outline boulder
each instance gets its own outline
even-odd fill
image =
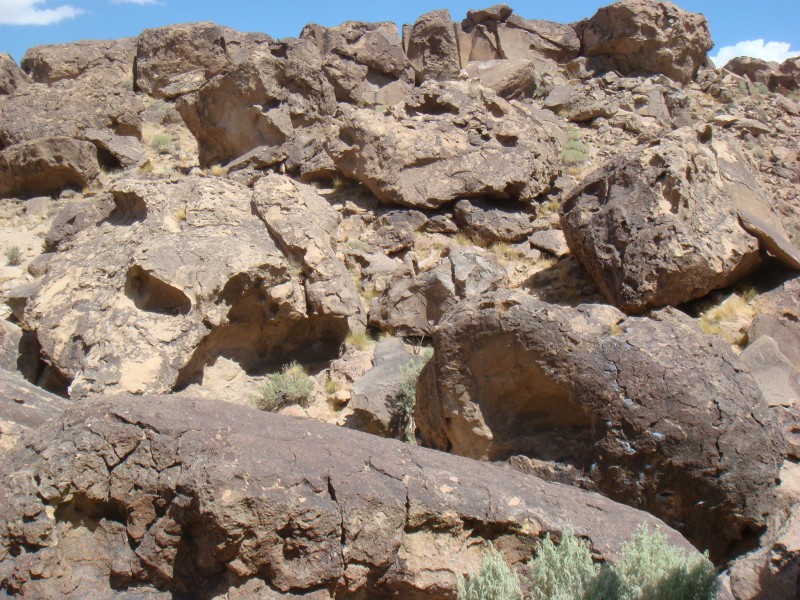
[[[11,595],[73,599],[90,597],[327,598],[336,595],[369,597],[456,598],[456,578],[477,567],[491,540],[513,566],[522,569],[536,542],[548,535],[558,538],[569,528],[588,542],[598,561],[618,556],[622,543],[642,524],[664,531],[671,543],[695,553],[680,535],[648,515],[579,489],[549,483],[502,468],[316,422],[280,416],[209,400],[112,397],[77,406],[42,428],[9,456],[0,479],[0,581]]]
[[[615,70],[623,74],[638,75],[663,74],[677,82],[686,83],[692,80],[706,60],[707,53],[713,46],[706,18],[701,14],[686,12],[670,2],[647,0],[622,0],[600,9],[590,20],[578,24],[578,32],[581,38],[582,55],[590,59],[595,66],[607,70]]]
[[[652,318],[629,317],[607,305],[583,305],[573,308],[545,303],[521,292],[505,291],[485,294],[460,302],[443,317],[433,335],[434,355],[418,382],[415,418],[421,438],[427,445],[477,459],[499,460],[519,454],[550,463],[571,475],[571,483],[596,489],[614,499],[657,515],[683,532],[697,547],[709,549],[713,559],[723,556],[733,544],[754,545],[775,505],[773,490],[783,458],[784,440],[775,418],[752,378],[722,339],[703,334],[692,319],[672,308],[652,314]]]
[[[88,224],[71,239],[68,252],[58,252],[51,260],[40,290],[28,300],[24,318],[26,328],[36,332],[45,359],[71,382],[70,393],[74,398],[100,392],[165,393],[202,381],[205,368],[222,356],[249,373],[293,359],[309,360],[334,357],[351,324],[364,320],[353,294],[342,281],[343,266],[332,263],[325,227],[336,228],[332,214],[321,212],[322,199],[309,199],[308,191],[288,185],[282,188],[287,205],[297,207],[278,216],[272,212],[268,195],[260,194],[256,203],[251,189],[219,178],[191,177],[172,182],[131,177],[117,181],[111,188],[114,207],[98,224]],[[293,246],[292,235],[302,236],[309,253],[302,257]]]
[[[794,91],[800,89],[800,57],[786,59],[779,67],[778,72],[773,75],[773,85],[777,88],[781,88],[787,91]]]
[[[418,359],[406,349],[401,339],[395,338],[387,338],[379,341],[375,348],[372,368],[354,381],[348,406],[352,410],[357,423],[350,426],[375,435],[398,438],[402,434],[400,418],[396,408],[403,381],[402,368]]]
[[[482,85],[491,89],[506,100],[531,98],[567,81],[555,61],[533,58],[535,59],[503,59],[471,62],[466,65],[465,70],[470,77],[479,79]]]
[[[405,47],[408,58],[415,71],[417,84],[430,80],[439,81],[458,79],[461,67],[458,46],[453,22],[447,8],[430,12],[423,15],[409,29]]]
[[[350,21],[339,26],[330,28],[314,24],[305,26],[300,37],[314,42],[322,56],[325,75],[333,86],[338,101],[367,106],[378,105],[393,105],[405,99],[414,84],[414,72],[404,51],[395,23],[363,23]]]
[[[796,369],[800,370],[800,277],[795,277],[788,280],[777,287],[759,296],[756,300],[754,305],[756,316],[747,335],[749,341],[753,343],[763,336],[769,337],[776,342],[781,352]]]
[[[427,209],[436,208],[460,198],[480,196],[528,201],[549,190],[560,168],[556,135],[538,119],[500,98],[474,81],[468,82],[424,83],[406,103],[381,112],[341,105],[339,132],[327,142],[327,149],[338,170],[348,177],[361,181],[384,203]]]
[[[19,348],[22,336],[22,331],[17,325],[5,320],[0,320],[0,369],[8,371],[15,371],[17,368],[17,361],[19,354]]]
[[[747,77],[751,82],[762,84],[768,87],[771,85],[773,76],[778,70],[778,64],[773,62],[769,62],[756,58],[742,56],[734,58],[724,65],[724,69],[743,77]]]
[[[65,137],[52,137],[14,144],[0,151],[0,197],[28,197],[46,194],[56,194],[65,189],[81,189],[93,181],[99,174],[100,170],[95,146],[88,142],[80,141]]]
[[[133,74],[137,43],[136,38],[125,38],[117,40],[103,41],[94,40],[60,44],[37,46],[28,50],[22,59],[21,67],[35,82],[49,85],[64,80],[74,80],[81,79],[99,86],[133,90]]]
[[[6,53],[0,53],[0,95],[6,95],[10,94],[19,87],[30,83],[29,79],[16,63],[11,56]]]
[[[17,373],[13,373],[2,367],[0,371],[0,458],[5,458],[9,451],[14,448],[23,436],[30,431],[35,430],[48,421],[58,418],[71,404],[68,400],[50,393],[27,382]],[[4,326],[0,323],[0,336]],[[3,557],[0,552],[0,563]]]
[[[208,22],[179,24],[144,30],[139,37],[136,50],[135,83],[138,89],[156,98],[172,99],[197,90],[208,80],[222,72],[254,47],[268,44],[271,40],[269,36],[258,34],[243,34],[229,28]]]
[[[783,248],[788,255],[787,265],[792,266],[798,251],[793,248],[779,219],[771,212],[770,203],[735,142],[722,136],[712,135],[710,129],[681,128],[652,144],[638,147],[613,159],[592,173],[566,195],[561,208],[561,222],[569,246],[611,302],[629,314],[640,313],[651,307],[679,304],[705,295],[712,290],[730,285],[754,269],[760,263],[759,242],[764,249]]]
[[[108,216],[114,207],[113,195],[109,194],[103,194],[98,197],[92,198],[83,198],[68,202],[56,215],[44,239],[44,250],[51,253],[59,250],[62,246],[66,248],[79,232],[94,226]]]
[[[217,163],[227,163],[252,151],[260,151],[266,155],[259,164],[262,168],[283,163],[288,172],[300,171],[303,165],[321,151],[320,144],[326,136],[320,122],[333,115],[336,109],[334,89],[325,77],[321,56],[315,44],[307,40],[287,40],[253,52],[243,61],[211,80],[198,91],[179,99],[178,108],[188,127],[198,141],[200,164],[205,166]]]
[[[466,199],[456,202],[453,212],[453,217],[456,223],[473,239],[486,246],[496,242],[520,242],[529,236],[534,230],[533,222],[535,217],[535,213],[532,208],[510,203],[489,202],[479,199],[471,200]]]
[[[505,276],[505,271],[491,253],[475,247],[449,248],[435,267],[422,271],[412,256],[407,256],[402,266],[394,273],[383,293],[371,303],[369,314],[369,325],[394,335],[419,338],[430,336],[439,320],[446,310],[459,300],[498,288]]]

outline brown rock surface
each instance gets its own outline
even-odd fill
[[[404,99],[414,84],[414,72],[404,51],[395,23],[360,23],[351,21],[336,27],[326,28],[319,25],[309,25],[305,27],[300,37],[314,42],[322,55],[324,72],[334,88],[337,100],[360,105],[392,105]]]
[[[792,245],[758,181],[749,170],[736,143],[721,136],[705,139],[706,132],[683,128],[648,146],[637,148],[614,159],[592,173],[566,195],[562,208],[562,225],[570,248],[601,288],[609,300],[627,313],[639,313],[650,307],[673,305],[703,296],[711,290],[732,284],[755,268],[760,260],[758,238],[766,249],[785,248],[787,265],[793,266],[798,252]],[[764,223],[761,228],[747,227],[749,222]]]
[[[30,82],[25,74],[16,63],[11,56],[6,53],[0,53],[0,95],[7,95],[11,93],[17,88]]]
[[[568,527],[589,541],[598,558],[610,558],[641,522],[659,526],[654,518],[593,494],[477,462],[313,422],[267,414],[214,401],[116,397],[78,406],[43,428],[9,456],[0,491],[0,582],[7,591],[32,597],[85,598],[89,596],[131,598],[131,594],[219,596],[226,593],[255,597],[327,597],[362,594],[368,597],[455,598],[455,577],[473,568],[490,538],[514,564],[526,559],[535,541],[548,533],[558,536]],[[673,543],[689,548],[685,540],[661,524]]]
[[[420,87],[406,103],[383,112],[342,106],[338,136],[328,142],[328,150],[337,168],[347,176],[362,181],[382,202],[418,208],[436,208],[462,197],[486,196],[529,201],[548,190],[559,169],[557,162],[557,143],[553,133],[542,122],[474,82],[429,82]]]
[[[320,151],[319,145],[325,136],[320,124],[322,118],[332,116],[336,108],[335,91],[324,75],[321,55],[315,44],[304,39],[272,43],[268,48],[256,50],[241,62],[211,80],[197,92],[181,98],[177,106],[187,125],[198,141],[200,165],[229,162],[263,146],[270,156],[262,162],[262,166],[285,163],[288,171],[295,171]]]
[[[100,171],[95,146],[88,142],[80,141],[65,137],[51,137],[38,139],[9,146],[0,151],[0,197],[26,197],[57,193],[65,189],[82,189],[96,178]]]
[[[461,68],[458,46],[453,23],[448,9],[429,12],[419,17],[410,29],[405,47],[408,58],[415,71],[417,83],[432,80],[439,81],[457,79]]]
[[[663,74],[678,82],[686,83],[692,80],[705,60],[707,52],[713,47],[707,21],[703,15],[684,11],[671,2],[644,0],[622,0],[600,9],[590,20],[578,24],[578,28],[582,43],[582,54],[608,70],[616,70],[625,74]]]
[[[495,460],[521,454],[571,469],[573,484],[592,486],[615,499],[653,513],[684,532],[696,544],[719,559],[740,538],[753,545],[775,503],[772,493],[785,445],[776,420],[751,377],[721,340],[702,334],[690,318],[672,309],[653,314],[651,318],[628,318],[612,307],[595,305],[567,308],[538,301],[525,294],[507,291],[487,294],[460,302],[444,316],[433,336],[435,353],[418,383],[415,419],[423,440],[434,447],[474,458]]]
[[[72,43],[37,46],[28,50],[22,60],[21,67],[36,83],[51,84],[63,80],[71,80],[82,79],[91,81],[96,85],[133,90],[133,72],[137,41],[133,38],[124,38],[119,40],[101,41],[81,41]]]

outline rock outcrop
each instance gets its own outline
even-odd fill
[[[119,40],[101,41],[82,41],[64,44],[37,46],[29,50],[22,59],[21,66],[35,82],[50,85],[63,80],[81,80],[105,87],[111,87],[129,90],[133,89],[133,72],[137,41],[133,38],[124,38]]]
[[[738,539],[753,544],[774,504],[772,493],[785,445],[775,418],[744,366],[720,340],[702,334],[691,319],[672,309],[653,314],[651,318],[628,318],[612,307],[595,305],[567,308],[540,302],[523,293],[501,292],[464,300],[445,315],[433,337],[435,356],[426,367],[417,389],[416,421],[423,440],[434,447],[470,457],[496,460],[519,454],[549,463],[574,484],[591,486],[617,500],[649,511],[681,530],[696,544],[720,558]]]
[[[448,9],[443,9],[430,12],[423,15],[411,26],[404,29],[405,49],[409,60],[415,71],[417,84],[431,80],[435,81],[452,80],[458,77],[461,66],[457,41],[453,23]]]
[[[323,202],[300,185],[277,176],[268,184],[284,190],[282,198],[292,208],[283,214],[278,201],[273,202],[266,187],[256,193],[240,185],[218,179],[190,178],[178,182],[125,179],[114,184],[111,193],[113,201],[100,223],[78,232],[70,243],[70,250],[53,256],[39,291],[28,301],[25,318],[28,328],[36,332],[46,359],[72,382],[72,396],[103,392],[165,393],[202,379],[204,368],[221,356],[238,363],[244,371],[259,369],[271,362],[286,361],[301,348],[305,357],[333,355],[349,329],[364,321],[358,299],[343,281],[347,271],[332,257],[325,227],[336,229],[335,212],[321,213]],[[290,236],[298,236],[306,253],[298,250]]]
[[[592,18],[577,27],[582,41],[582,54],[603,69],[616,70],[625,74],[663,74],[678,82],[685,83],[693,79],[701,65],[705,62],[707,53],[713,46],[707,21],[703,15],[685,12],[670,2],[646,0],[622,0],[600,9]]]
[[[563,229],[570,247],[610,301],[627,313],[637,314],[651,307],[674,305],[703,296],[712,290],[732,284],[754,269],[760,261],[759,245],[773,251],[777,244],[789,255],[786,261],[791,267],[800,253],[793,247],[779,220],[771,211],[765,194],[733,141],[712,134],[710,129],[683,128],[650,145],[639,147],[602,165],[567,194],[561,209]]]
[[[436,208],[459,198],[481,196],[529,201],[549,190],[558,171],[557,157],[558,145],[554,133],[537,119],[474,82],[430,82],[421,86],[406,103],[382,111],[341,106],[341,123],[336,138],[328,142],[328,150],[336,167],[348,177],[362,181],[382,202],[417,208]]]
[[[91,143],[66,137],[53,137],[37,139],[8,146],[0,152],[0,197],[26,197],[56,194],[65,189],[81,189],[93,181],[100,172],[96,147]]]
[[[98,400],[72,409],[31,437],[10,456],[0,486],[0,586],[14,595],[63,598],[202,595],[208,597],[332,597],[362,595],[369,597],[455,598],[456,577],[479,564],[482,549],[491,541],[514,563],[522,561],[537,540],[548,534],[559,536],[567,527],[588,541],[598,559],[611,558],[640,523],[661,528],[677,546],[691,548],[679,535],[647,515],[593,494],[473,461],[317,423],[272,415],[213,401],[122,397]]]
[[[25,74],[16,63],[11,56],[6,53],[0,53],[0,95],[7,95],[11,93],[17,88],[21,86],[26,85],[29,81]]]

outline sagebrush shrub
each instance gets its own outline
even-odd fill
[[[416,384],[422,369],[433,354],[432,348],[425,348],[420,356],[400,367],[400,383],[399,392],[395,399],[393,410],[395,423],[394,427],[397,437],[411,443],[415,440],[413,415],[416,403]]]
[[[6,258],[8,266],[17,266],[21,264],[22,260],[22,255],[19,246],[12,246],[7,249],[5,253]]]
[[[258,395],[253,398],[253,402],[259,409],[267,411],[274,411],[293,404],[298,404],[304,407],[308,405],[314,390],[314,383],[312,378],[307,375],[302,367],[296,362],[291,362],[283,367],[280,372],[268,376],[264,382],[259,386]]]
[[[598,575],[601,567],[593,562],[587,542],[578,539],[571,530],[566,529],[559,544],[554,544],[549,535],[537,545],[537,553],[528,565],[535,577],[532,600],[589,600],[588,593],[593,581]]]
[[[467,576],[458,578],[457,587],[458,600],[523,600],[523,598],[518,579],[505,562],[501,554],[493,546],[486,552],[480,571],[472,572]]]

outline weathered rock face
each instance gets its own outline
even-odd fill
[[[72,381],[71,395],[80,396],[93,392],[167,392],[202,379],[204,368],[221,356],[238,363],[243,370],[259,369],[273,361],[283,363],[300,351],[307,358],[333,355],[353,322],[364,321],[358,301],[337,278],[337,267],[325,253],[325,234],[313,227],[330,216],[321,214],[304,187],[290,182],[284,201],[295,205],[292,210],[274,217],[270,211],[281,209],[261,192],[254,203],[251,189],[218,179],[193,177],[176,182],[129,179],[117,182],[112,189],[113,207],[99,224],[79,232],[69,244],[69,251],[53,256],[39,292],[28,301],[25,317],[28,328],[36,332],[47,360]],[[287,257],[270,236],[274,231],[279,244],[292,245],[291,235],[305,236],[306,257]]]
[[[22,69],[37,83],[52,84],[62,80],[91,80],[97,85],[133,90],[133,70],[137,41],[133,38],[124,38],[119,40],[103,41],[81,41],[72,43],[38,46],[27,51],[21,62]]]
[[[40,138],[39,139],[10,146],[0,152],[0,197],[26,197],[58,193],[62,190],[69,188],[81,189],[97,177],[100,171],[95,146],[88,142],[80,141],[65,137]]]
[[[432,334],[437,323],[446,310],[460,299],[471,297],[484,292],[497,289],[504,278],[505,273],[495,257],[489,253],[475,248],[459,248],[450,250],[434,268],[422,271],[410,256],[394,274],[384,293],[371,304],[369,314],[369,323],[382,331],[387,331],[393,334],[410,337],[426,337]]]
[[[457,201],[454,207],[454,219],[471,238],[480,241],[484,246],[497,242],[519,242],[528,237],[534,230],[533,222],[535,214],[532,209],[526,210],[520,206],[508,203],[491,203],[480,200],[464,200]]]
[[[778,63],[772,63],[756,58],[742,56],[734,58],[724,65],[725,70],[747,78],[756,83],[760,83],[767,86],[771,84],[773,74],[777,71]]]
[[[10,55],[6,53],[0,53],[0,95],[7,95],[11,93],[18,87],[30,83],[24,72],[19,67]]]
[[[423,15],[409,28],[404,33],[406,53],[415,71],[417,83],[432,80],[439,81],[457,79],[461,67],[457,42],[454,27],[450,14],[447,9],[431,11]]]
[[[563,229],[570,247],[610,301],[627,313],[639,313],[650,307],[679,304],[735,282],[759,264],[759,239],[765,248],[779,244],[790,257],[785,261],[791,266],[798,251],[793,248],[779,220],[771,212],[766,196],[734,143],[724,138],[709,139],[711,131],[685,128],[666,136],[653,145],[636,149],[611,161],[591,174],[567,195],[561,209]],[[762,223],[762,227],[747,227],[747,222]]]
[[[259,147],[265,147],[261,167],[284,163],[289,172],[295,171],[321,151],[319,146],[324,137],[320,118],[332,116],[336,108],[335,92],[323,73],[322,56],[311,41],[290,41],[271,44],[268,48],[256,50],[240,63],[210,81],[197,92],[181,98],[178,104],[179,111],[198,142],[200,163],[204,165],[229,162]]]
[[[774,504],[773,489],[785,446],[777,421],[743,366],[720,339],[702,334],[690,318],[672,309],[653,314],[653,318],[628,318],[611,307],[589,304],[574,309],[543,303],[519,292],[498,292],[463,301],[446,314],[434,334],[434,358],[426,367],[417,389],[416,423],[425,443],[473,458],[498,459],[520,454],[553,464],[575,484],[592,486],[615,499],[655,514],[682,530],[697,545],[719,558],[738,539],[751,544],[759,535]]]
[[[38,428],[46,422],[57,417],[71,404],[68,400],[47,392],[27,382],[18,374],[0,368],[0,458],[16,446],[20,439],[29,432]]]
[[[670,2],[646,0],[622,0],[600,9],[590,20],[579,24],[578,29],[582,42],[582,54],[604,69],[615,70],[625,74],[663,74],[676,81],[684,83],[693,79],[713,45],[710,35],[707,21],[703,15],[685,12]]]
[[[326,76],[334,88],[337,101],[362,105],[392,105],[405,99],[414,84],[414,72],[404,51],[395,23],[370,23],[348,22],[337,27],[327,28],[317,25],[307,25],[301,34],[301,39],[307,39],[315,43],[323,58],[323,68]]]
[[[340,106],[341,122],[337,137],[328,142],[328,150],[337,168],[347,176],[362,181],[382,202],[420,208],[437,208],[458,198],[484,196],[529,201],[548,190],[560,167],[557,161],[557,143],[553,135],[541,122],[474,82],[429,82],[420,87],[404,105],[393,107],[381,113],[373,110]]]
[[[223,71],[255,46],[271,42],[269,36],[258,34],[243,34],[229,28],[206,22],[175,25],[146,30],[139,36],[136,52],[135,81],[137,88],[153,97],[171,99],[198,90],[205,82]]]
[[[302,597],[327,598],[362,594],[368,597],[455,598],[456,576],[478,565],[485,541],[492,540],[512,564],[526,560],[535,542],[549,533],[558,537],[568,527],[589,541],[598,558],[610,558],[641,523],[660,526],[652,517],[593,494],[488,465],[318,423],[287,418],[211,401],[116,397],[77,407],[43,428],[10,456],[0,486],[0,582],[7,591],[32,597],[129,597],[143,594],[248,597]],[[659,524],[674,544],[691,549],[679,534]]]
[[[789,58],[780,64],[778,71],[773,78],[773,84],[788,91],[792,91],[800,89],[800,58]]]

